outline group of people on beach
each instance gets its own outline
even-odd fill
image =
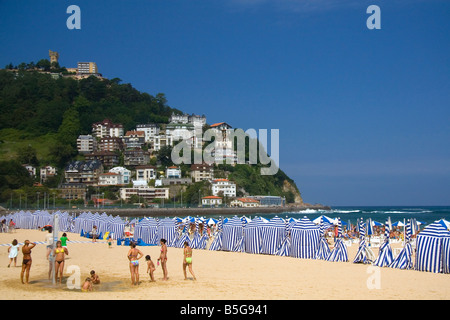
[[[131,276],[131,281],[132,285],[139,285],[139,261],[144,255],[140,250],[136,248],[136,245],[133,241],[130,245],[131,247],[128,252],[127,257],[129,261],[130,272]],[[195,281],[196,278],[192,268],[192,248],[190,247],[188,242],[184,242],[183,259],[183,269],[185,280],[187,280],[187,275],[186,268],[188,268]],[[160,240],[161,249],[159,258],[157,260],[157,266],[161,265],[163,273],[163,281],[168,280],[167,261],[167,247],[165,238]],[[152,260],[151,259],[150,255],[146,255],[145,259],[147,263],[147,269],[146,273],[148,273],[152,282],[155,282],[154,276],[154,272],[156,268]]]
[[[67,234],[63,233],[62,237],[57,241],[55,246],[52,245],[54,241],[52,227],[45,228],[49,232],[46,236],[46,246],[47,250],[46,257],[49,262],[49,269],[48,276],[50,280],[54,270],[56,282],[62,283],[63,273],[65,262],[65,258],[69,253],[67,246]],[[26,239],[21,249],[23,255],[22,266],[20,277],[22,284],[28,284],[32,262],[31,254],[33,249],[37,244]],[[139,285],[139,261],[144,255],[136,246],[133,241],[130,245],[130,249],[127,254],[129,265],[132,285]],[[185,281],[187,279],[187,268],[195,281],[196,279],[192,266],[192,248],[185,241],[183,253],[183,269]],[[167,248],[165,239],[160,239],[161,248],[159,257],[157,260],[157,267],[161,264],[163,275],[163,281],[168,280],[167,260]],[[81,289],[82,292],[92,291],[93,285],[101,283],[99,277],[93,269],[88,277],[86,278]],[[8,269],[13,262],[15,267],[17,266],[17,257],[20,249],[17,239],[14,239],[8,249],[8,254],[9,260]],[[145,256],[147,267],[146,273],[149,274],[151,283],[155,281],[154,273],[156,268],[149,254]]]

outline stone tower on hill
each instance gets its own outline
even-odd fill
[[[57,64],[58,62],[59,56],[58,52],[49,50],[50,63],[56,62]]]

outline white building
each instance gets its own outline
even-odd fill
[[[162,147],[167,146],[173,146],[173,138],[172,136],[160,135],[162,134],[155,136],[150,138],[150,142],[151,148],[155,151],[159,151]]]
[[[170,118],[169,117],[169,122],[178,123],[185,123],[185,124],[189,122],[189,115],[187,114],[177,115],[173,113],[172,114]]]
[[[77,148],[78,152],[83,153],[91,153],[95,151],[96,151],[97,142],[95,138],[91,135],[80,135],[77,139]]]
[[[107,136],[113,137],[117,137],[122,138],[124,135],[124,129],[122,124],[116,124],[112,123],[112,121],[108,119],[106,119],[101,122],[94,123],[92,126],[93,135],[98,138],[103,138]]]
[[[145,141],[146,143],[150,143],[152,138],[153,138],[159,135],[160,131],[160,128],[158,124],[152,123],[148,123],[150,124],[138,124],[136,128],[136,131],[143,131],[145,134]]]
[[[103,173],[99,175],[99,180],[98,185],[101,186],[113,186],[122,185],[124,184],[123,180],[123,176],[121,174],[112,172],[106,172],[108,173]]]
[[[140,166],[137,166],[136,169],[136,180],[149,182],[150,180],[155,179],[156,179],[156,167],[149,165],[144,165]]]
[[[125,200],[129,200],[131,196],[135,195],[138,196],[140,201],[147,200],[145,201],[150,202],[154,199],[169,199],[169,188],[155,188],[146,186],[148,187],[143,187],[121,188],[120,191],[120,195],[121,199]]]
[[[55,167],[49,166],[45,166],[40,168],[40,179],[41,183],[45,182],[47,179],[56,175],[57,170]]]
[[[222,198],[217,196],[207,196],[202,198],[202,206],[217,206],[222,204]]]
[[[181,169],[175,166],[171,166],[171,167],[166,168],[166,178],[170,179],[171,178],[181,178]]]
[[[216,138],[214,142],[214,157],[216,163],[220,163],[224,161],[227,163],[236,164],[237,160],[237,155],[235,151],[234,151],[232,135],[232,127],[224,121],[219,123],[211,124],[210,129],[214,131]]]
[[[26,164],[22,166],[29,172],[30,176],[35,177],[36,175],[36,169],[35,167],[31,165]]]
[[[131,171],[127,169],[124,167],[114,167],[108,171],[111,173],[116,173],[122,175],[123,184],[129,184],[131,181]]]
[[[227,179],[216,179],[212,181],[212,187],[211,185],[213,196],[218,196],[222,191],[223,195],[223,196],[232,197],[236,197],[236,184],[232,182]]]

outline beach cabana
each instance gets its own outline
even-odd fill
[[[406,228],[406,232],[405,243],[404,247],[397,257],[395,258],[389,267],[398,269],[402,269],[409,270],[413,268],[412,254],[413,252],[411,241],[412,230],[414,229],[414,224],[412,220],[410,220],[408,224],[407,222]]]
[[[319,247],[317,251],[316,256],[315,258],[321,260],[326,260],[330,254],[331,250],[325,237],[325,230],[323,220],[321,219],[319,227],[320,235],[320,240]]]
[[[366,237],[366,229],[362,219],[361,219],[359,223],[359,239],[360,239],[358,251],[353,261],[353,263],[360,263],[367,264],[372,262],[372,256],[371,251],[367,248],[365,239]]]
[[[218,229],[216,234],[209,247],[209,250],[214,251],[218,251],[222,249],[223,237],[223,219],[219,221],[218,220],[217,227]]]
[[[342,226],[340,218],[338,218],[338,236],[334,245],[334,248],[332,249],[330,254],[326,260],[328,261],[337,262],[347,262],[348,260],[348,251],[346,246],[343,241],[342,236]]]
[[[244,223],[241,218],[235,216],[227,222],[223,226],[222,250],[226,251],[239,252],[243,251],[243,228]]]
[[[279,256],[290,256],[290,224],[288,220],[285,220],[284,237],[279,248],[277,249],[275,254]]]
[[[286,224],[285,220],[277,216],[264,223],[260,224],[261,234],[261,254],[268,254],[275,255],[277,251],[281,246],[285,237]]]
[[[262,219],[257,217],[252,220],[245,225],[243,229],[244,235],[244,248],[245,252],[250,253],[257,254],[261,253],[262,248],[261,244],[262,240],[262,228],[265,223]]]
[[[305,217],[291,227],[291,247],[290,256],[297,258],[308,259],[315,259],[317,251],[319,247],[320,238],[319,227],[306,217]]]
[[[134,236],[134,240],[137,241],[140,239],[146,244],[151,244],[155,245],[158,244],[157,241],[157,235],[158,225],[157,221],[153,218],[149,217],[151,218],[145,218],[138,222],[135,226]]]
[[[167,246],[171,246],[173,242],[177,237],[177,231],[176,220],[172,218],[165,218],[160,220],[158,224],[157,235],[157,242],[158,244],[161,239],[166,239],[166,244]]]
[[[449,267],[450,233],[438,220],[424,228],[417,236],[416,249],[415,270],[437,273],[450,273]]]
[[[393,256],[392,249],[389,242],[390,232],[390,224],[388,220],[385,225],[384,240],[384,241],[379,250],[379,254],[377,258],[374,262],[373,265],[381,267],[385,267],[390,266],[393,261]]]

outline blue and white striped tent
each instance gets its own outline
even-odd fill
[[[121,218],[120,216],[117,216],[112,219],[108,230],[106,230],[107,232],[109,231],[112,239],[116,240],[122,237],[124,233],[125,223]]]
[[[283,239],[279,248],[277,249],[275,254],[279,256],[290,256],[290,222],[287,220],[285,220],[284,238]]]
[[[326,260],[328,261],[337,262],[347,262],[348,260],[348,251],[346,246],[342,238],[342,227],[341,220],[342,219],[338,218],[338,237],[330,254]]]
[[[165,245],[170,246],[177,237],[177,231],[176,220],[172,218],[165,218],[160,220],[158,226],[157,234],[158,244],[160,240],[160,239],[164,239],[167,241]]]
[[[243,241],[244,239],[243,234],[244,222],[240,217],[235,216],[231,219],[229,219],[227,223],[224,223],[223,228],[222,246],[222,250],[226,251],[239,252],[243,252]]]
[[[244,249],[246,253],[259,254],[261,253],[262,231],[263,226],[266,222],[263,221],[261,217],[257,217],[245,225],[243,229],[244,237]]]
[[[214,238],[211,243],[209,247],[209,250],[214,251],[218,251],[222,249],[223,237],[223,219],[222,219],[217,222],[217,231],[215,234]]]
[[[134,240],[137,241],[140,239],[146,244],[150,244],[157,245],[157,235],[158,225],[157,221],[153,218],[149,217],[151,218],[144,218],[139,221],[135,226],[134,235]]]
[[[416,249],[415,270],[437,273],[450,273],[449,268],[450,232],[438,221],[437,221],[425,227],[417,236]]]
[[[384,241],[379,250],[379,254],[376,260],[374,261],[373,265],[381,267],[386,267],[390,266],[394,259],[393,256],[392,249],[389,242],[390,230],[390,222],[388,221],[387,220],[385,226]]]
[[[369,256],[368,251],[365,240],[366,236],[366,230],[365,225],[361,219],[359,223],[359,237],[360,241],[358,251],[353,261],[353,263],[360,263],[367,264],[372,262]]]
[[[315,259],[317,251],[319,247],[320,238],[320,234],[319,227],[306,217],[303,218],[291,227],[291,245],[290,256],[297,258],[308,259]]]
[[[326,260],[329,256],[331,254],[331,250],[325,237],[325,231],[324,222],[322,218],[321,217],[319,226],[320,236],[320,240],[319,247],[316,254],[316,259],[322,260]]]
[[[275,255],[278,249],[282,246],[286,231],[286,224],[285,220],[277,216],[264,223],[261,226],[261,251],[260,253],[264,254],[268,254]]]
[[[204,220],[200,219],[196,219],[195,223],[196,225],[196,229],[193,236],[192,240],[190,243],[191,248],[196,249],[205,249],[207,244],[208,237],[206,233],[206,228],[204,222]],[[200,231],[200,226],[202,223],[203,227]],[[183,244],[184,246],[184,241]]]
[[[405,245],[404,247],[400,253],[394,260],[389,267],[398,269],[402,269],[409,270],[413,268],[412,254],[413,252],[411,241],[412,230],[414,229],[414,222],[410,220],[408,224],[407,222],[406,229]]]

